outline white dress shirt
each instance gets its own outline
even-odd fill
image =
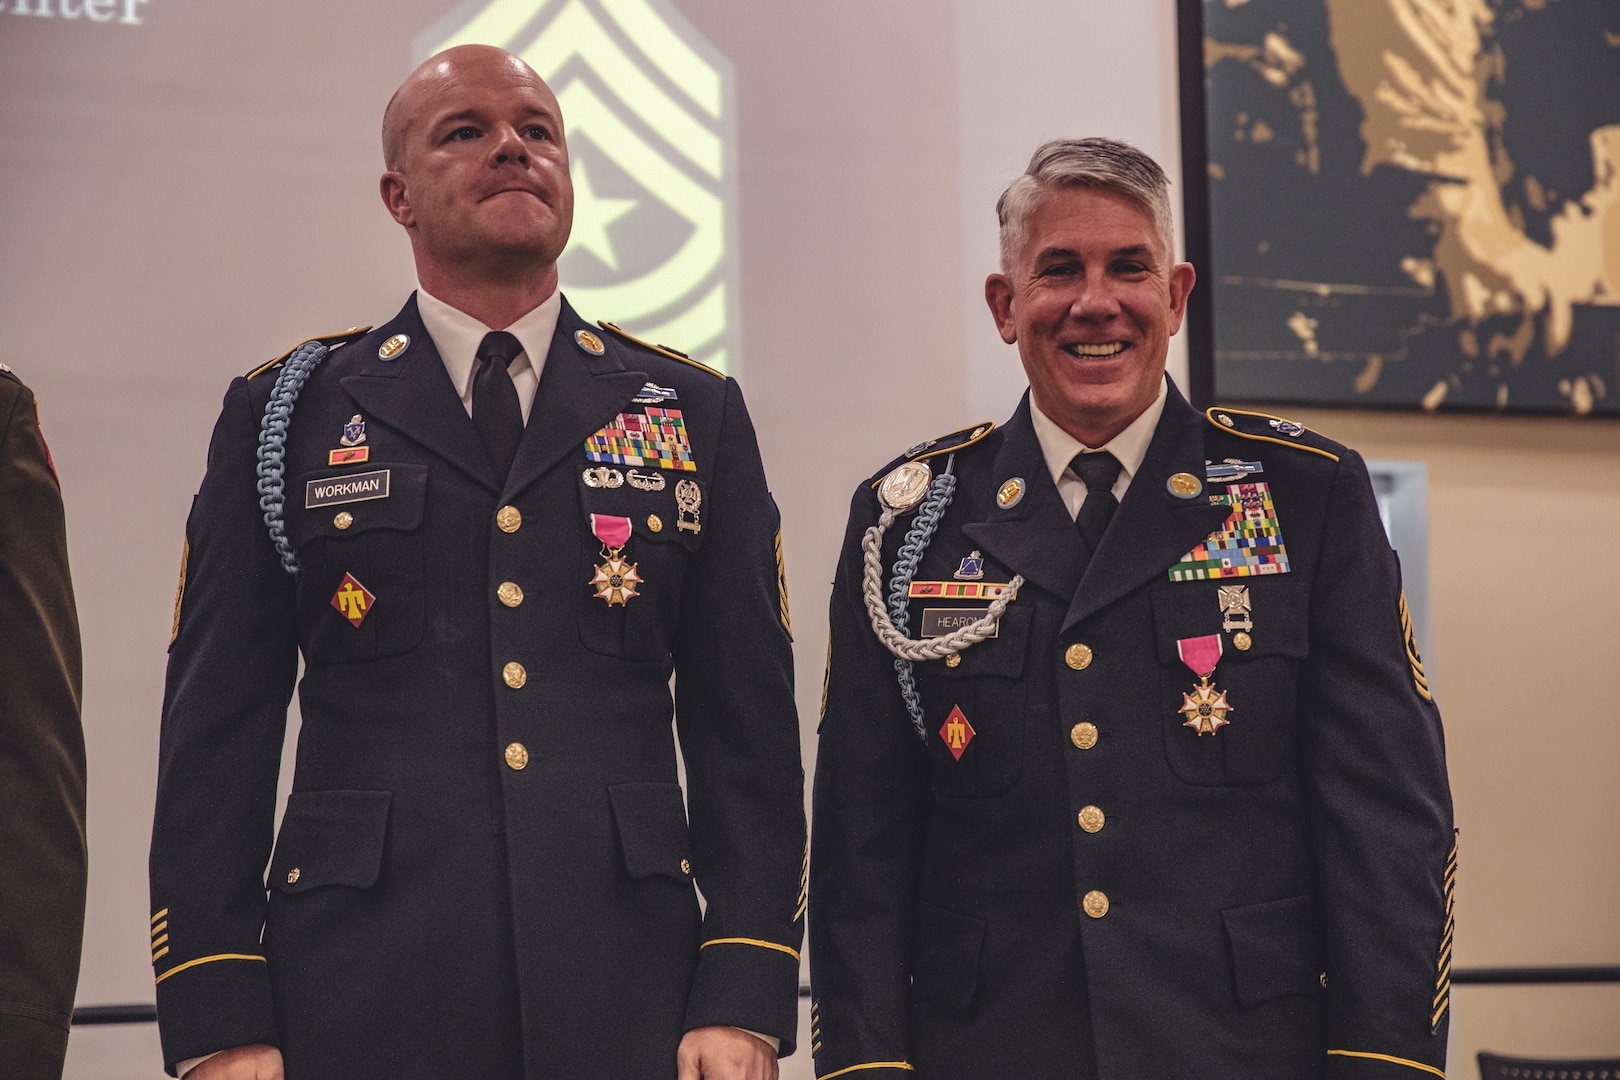
[[[1121,503],[1135,473],[1140,469],[1162,414],[1167,395],[1166,382],[1161,380],[1158,395],[1152,404],[1115,437],[1100,447],[1087,447],[1065,431],[1041,410],[1039,403],[1031,390],[1031,420],[1045,463],[1071,517],[1076,517],[1086,496],[1085,483],[1068,467],[1075,455],[1085,451],[1105,450],[1113,454],[1123,467],[1111,491]]]
[[[417,293],[418,309],[424,326],[437,349],[468,415],[472,415],[473,378],[479,345],[491,329],[473,317],[440,300],[418,285]],[[517,393],[523,420],[526,424],[560,313],[562,293],[555,291],[547,299],[505,329],[517,338],[524,350],[508,366]]]

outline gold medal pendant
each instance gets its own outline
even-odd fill
[[[628,599],[640,595],[634,586],[643,583],[637,572],[637,564],[629,563],[621,557],[621,549],[616,548],[612,550],[603,549],[604,563],[596,566],[590,584],[596,587],[596,596],[611,605],[625,605]]]
[[[1226,693],[1211,685],[1207,674],[1191,693],[1183,693],[1184,700],[1180,711],[1186,718],[1183,726],[1193,729],[1198,735],[1213,734],[1220,728],[1229,724],[1226,715],[1233,710],[1227,701]]]

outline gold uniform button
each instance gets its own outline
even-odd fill
[[[1097,743],[1099,735],[1097,727],[1089,722],[1082,722],[1073,726],[1070,733],[1071,742],[1079,749],[1086,750],[1093,748]]]
[[[354,521],[353,515],[347,511],[337,513],[333,520],[334,527],[341,531],[350,528]]]
[[[1247,651],[1251,648],[1253,643],[1250,635],[1246,632],[1240,631],[1233,636],[1233,645],[1240,651]]]
[[[1076,670],[1083,670],[1090,666],[1094,657],[1093,649],[1082,643],[1077,643],[1068,647],[1065,652],[1065,661],[1070,668]]]
[[[527,679],[525,667],[516,662],[509,662],[503,667],[502,676],[504,681],[510,688],[517,689],[525,685]]]
[[[299,867],[294,867],[287,874],[286,880],[289,885],[296,884],[301,876],[301,871]]]
[[[522,771],[529,762],[529,754],[525,746],[519,742],[512,742],[504,749],[504,759],[507,765],[514,771]]]
[[[1319,974],[1319,982],[1322,988],[1326,989],[1328,986],[1328,976],[1325,971]]]
[[[515,608],[522,604],[524,599],[524,593],[520,586],[512,582],[504,582],[497,588],[497,596],[501,603],[510,608]]]
[[[962,663],[960,654],[952,653],[945,658],[946,667],[954,669]]]
[[[1082,830],[1090,834],[1098,833],[1105,826],[1105,813],[1098,807],[1094,805],[1087,805],[1078,813],[1078,823]]]
[[[1088,916],[1094,919],[1099,919],[1105,916],[1109,909],[1109,900],[1105,893],[1093,889],[1085,894],[1082,901],[1082,908]]]
[[[1235,423],[1230,416],[1220,412],[1216,417],[1219,423],[1226,427],[1231,428],[1235,427]]]
[[[692,872],[691,862],[687,859],[683,858],[680,863],[681,874],[690,876]]]
[[[646,523],[649,530],[654,533],[662,532],[663,524],[661,519],[657,514],[652,514],[648,516]]]
[[[500,508],[496,516],[496,524],[504,533],[515,533],[522,526],[522,515],[516,507],[508,505]]]

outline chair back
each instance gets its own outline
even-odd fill
[[[1612,1058],[1579,1060],[1511,1057],[1480,1051],[1477,1057],[1481,1080],[1620,1080],[1620,1058]]]

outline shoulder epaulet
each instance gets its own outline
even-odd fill
[[[890,462],[876,474],[872,486],[876,486],[898,466],[909,461],[919,461],[964,449],[984,439],[997,426],[992,422],[986,421],[957,430],[949,434],[918,443]]]
[[[725,374],[693,359],[680,351],[667,346],[650,343],[634,336],[612,322],[599,320],[597,325],[630,343],[668,358],[688,365],[721,379],[726,378]]]
[[[311,338],[300,342],[291,349],[249,372],[245,377],[250,380],[274,369],[281,364],[299,348],[306,344],[317,341],[327,346],[330,351],[366,335],[373,327],[368,325],[361,327],[353,327],[343,332]]]
[[[1212,406],[1204,411],[1209,423],[1224,432],[1244,439],[1278,444],[1326,457],[1336,462],[1340,460],[1341,445],[1296,422],[1264,413],[1218,406]]]

